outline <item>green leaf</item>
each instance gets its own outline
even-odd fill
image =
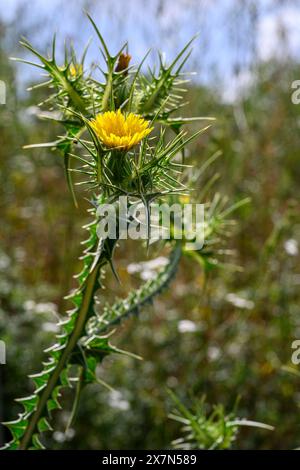
[[[27,424],[27,420],[23,418],[22,414],[21,416],[20,414],[20,418],[14,421],[2,423],[10,430],[14,439],[15,440],[19,440],[23,435],[26,429]]]
[[[38,424],[38,428],[39,432],[44,432],[53,430],[47,419],[44,417],[43,417],[39,420]]]
[[[38,434],[34,434],[32,440],[33,446],[32,450],[44,450],[45,448],[43,444],[41,442]]]
[[[31,413],[35,408],[37,404],[38,400],[38,396],[34,394],[35,395],[27,396],[29,397],[19,398],[15,400],[15,401],[23,405],[26,413]]]

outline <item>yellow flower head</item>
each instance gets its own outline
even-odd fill
[[[179,198],[180,203],[182,204],[186,204],[190,203],[190,196],[188,195],[181,195]]]
[[[98,137],[107,148],[117,148],[125,150],[128,150],[137,144],[154,129],[149,127],[149,122],[139,116],[132,113],[125,115],[119,109],[117,112],[109,111],[102,114],[98,114],[95,119],[90,122],[93,129]]]
[[[81,64],[71,64],[69,67],[69,71],[72,78],[75,78],[76,76],[81,74],[83,70],[83,68]]]

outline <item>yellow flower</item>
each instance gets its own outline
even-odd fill
[[[81,74],[83,70],[83,68],[81,64],[72,64],[69,66],[69,70],[71,77],[75,78],[76,76]]]
[[[98,137],[107,148],[116,148],[128,150],[137,144],[154,129],[149,127],[149,122],[139,116],[132,113],[125,115],[119,110],[116,112],[112,111],[106,112],[102,114],[98,114],[95,119],[90,122],[93,129]]]
[[[190,203],[190,196],[188,195],[183,195],[179,197],[179,201],[183,204],[187,204]]]

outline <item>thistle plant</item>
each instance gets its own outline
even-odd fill
[[[161,242],[161,248],[169,251],[169,261],[154,278],[129,293],[126,299],[118,300],[111,306],[103,303],[104,272],[110,268],[118,279],[115,252],[118,243],[124,243],[118,229],[116,237],[98,237],[97,230],[99,219],[98,210],[101,205],[109,203],[119,211],[118,197],[126,196],[131,207],[139,200],[145,208],[147,225],[149,231],[149,208],[153,201],[176,201],[181,204],[194,180],[188,177],[190,169],[184,160],[184,150],[189,142],[195,139],[209,127],[202,127],[192,135],[183,127],[192,122],[209,120],[209,118],[177,118],[179,108],[183,106],[184,86],[187,81],[182,69],[191,52],[192,39],[170,64],[166,66],[160,54],[158,70],[142,71],[148,53],[138,67],[132,65],[126,44],[113,56],[92,18],[88,16],[98,37],[105,65],[104,71],[98,65],[88,69],[85,62],[87,48],[80,59],[72,46],[66,47],[63,65],[57,63],[55,36],[53,40],[51,57],[43,56],[25,39],[20,43],[35,56],[38,62],[17,59],[42,69],[48,80],[35,86],[49,89],[49,96],[40,106],[48,111],[43,117],[62,126],[62,131],[55,141],[41,144],[28,145],[27,147],[48,147],[63,156],[67,181],[74,201],[77,205],[76,184],[83,186],[88,196],[90,223],[84,227],[88,235],[84,243],[81,272],[76,275],[77,287],[67,297],[72,307],[66,314],[62,313],[57,336],[53,345],[45,351],[48,356],[41,372],[30,376],[36,386],[32,395],[17,400],[23,408],[17,420],[5,423],[12,435],[12,440],[4,448],[13,450],[40,449],[44,447],[41,436],[43,432],[52,430],[51,415],[61,407],[60,400],[62,387],[70,387],[76,382],[73,416],[76,410],[82,389],[89,384],[101,381],[97,376],[96,369],[103,359],[110,354],[130,354],[112,345],[111,338],[117,325],[130,315],[139,313],[145,304],[151,303],[154,297],[167,287],[174,277],[182,256],[192,254],[187,250],[185,236],[180,241],[173,236]],[[205,239],[203,247],[193,253],[193,257],[208,266],[216,264],[217,254],[229,223],[227,217],[236,206],[228,207],[226,201],[218,195],[205,205]],[[95,68],[102,71],[103,81],[98,81],[95,77]],[[74,185],[73,176],[76,172],[78,181]]]
[[[267,424],[245,419],[240,419],[236,416],[237,400],[233,410],[227,414],[222,404],[215,405],[209,414],[206,406],[205,397],[194,401],[191,408],[186,407],[182,401],[169,389],[169,393],[174,405],[174,410],[169,414],[169,418],[181,424],[181,432],[182,436],[176,439],[171,443],[174,449],[194,450],[192,449],[220,450],[231,449],[237,438],[239,428],[243,426],[260,428],[265,430],[274,431],[273,427]]]

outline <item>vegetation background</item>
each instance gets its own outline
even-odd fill
[[[127,38],[134,63],[151,47],[159,47],[170,59],[196,31],[200,32],[188,69],[198,72],[188,87],[186,115],[213,115],[218,119],[208,133],[189,149],[188,161],[198,167],[219,149],[223,153],[205,175],[206,180],[216,174],[216,182],[210,193],[226,194],[232,203],[248,195],[252,202],[236,214],[237,225],[228,243],[225,264],[209,270],[185,260],[169,290],[144,311],[140,318],[127,321],[120,329],[118,345],[143,357],[143,361],[121,357],[108,358],[101,367],[100,375],[115,389],[113,393],[98,385],[85,389],[75,427],[65,433],[72,397],[68,392],[64,398],[67,408],[56,416],[56,431],[47,443],[51,448],[102,449],[150,449],[167,447],[180,433],[180,425],[167,417],[173,405],[167,390],[172,389],[187,406],[205,395],[208,408],[218,402],[231,412],[238,398],[237,415],[275,426],[273,432],[254,428],[242,428],[233,447],[244,449],[277,449],[294,448],[300,446],[300,369],[291,364],[292,342],[300,337],[300,256],[299,252],[300,232],[299,203],[300,181],[299,148],[300,105],[291,103],[292,81],[299,79],[300,33],[297,29],[300,17],[299,2],[280,0],[207,1],[179,0],[127,1],[117,1],[32,1],[12,0],[0,12],[0,79],[7,84],[7,104],[0,106],[0,338],[7,343],[7,364],[0,367],[0,421],[12,419],[20,409],[14,398],[32,390],[27,374],[39,371],[44,349],[51,342],[58,313],[64,311],[64,297],[72,285],[72,274],[78,271],[78,248],[83,236],[81,227],[86,221],[84,201],[76,210],[67,189],[61,157],[48,151],[21,149],[26,144],[52,140],[56,135],[37,116],[37,104],[43,97],[41,92],[25,93],[26,86],[38,80],[38,71],[9,61],[10,55],[25,56],[17,45],[20,35],[26,35],[41,51],[47,48],[54,30],[58,29],[61,45],[65,34],[80,48],[92,33],[81,8],[89,9],[113,50]],[[126,294],[131,285],[150,275],[152,266],[131,275],[126,266],[148,257],[142,248],[127,244],[118,254],[122,285],[118,287],[108,274],[107,298]],[[94,43],[90,50],[90,60],[97,60],[98,49]],[[6,440],[5,429],[1,428],[0,441]]]

